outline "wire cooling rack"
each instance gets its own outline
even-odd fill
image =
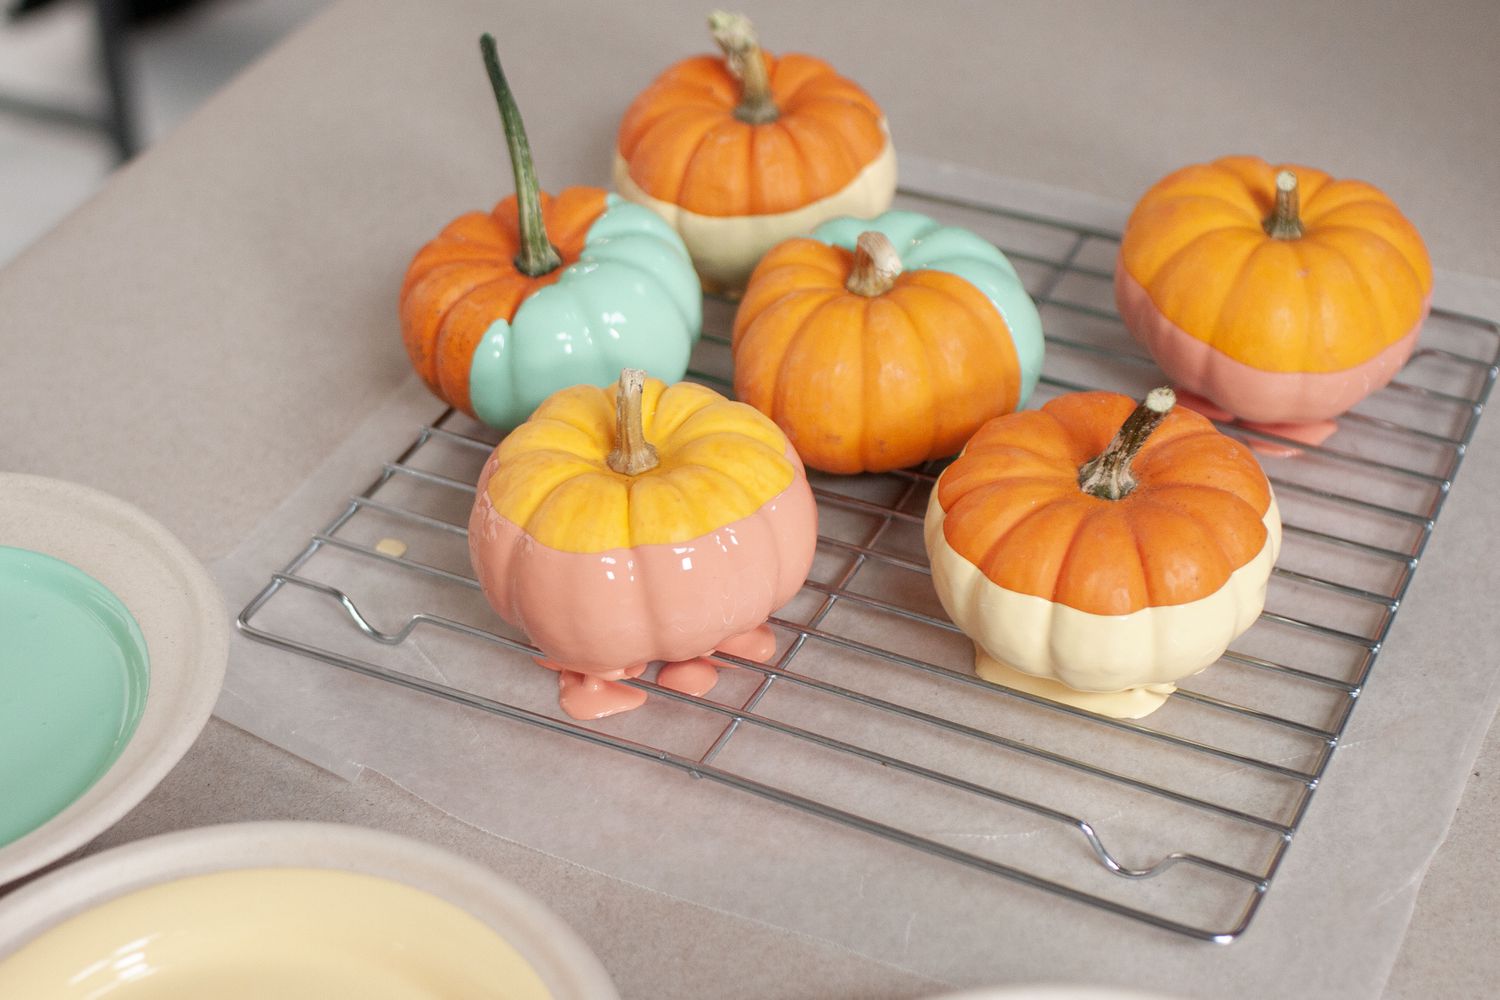
[[[1231,942],[1249,926],[1306,813],[1392,625],[1497,376],[1500,326],[1482,319],[1434,309],[1415,355],[1393,383],[1345,416],[1326,445],[1263,460],[1281,503],[1286,536],[1262,617],[1214,667],[1187,681],[1160,711],[1138,723],[1103,718],[979,681],[972,674],[972,648],[944,616],[931,587],[921,536],[922,513],[941,464],[862,477],[812,476],[820,513],[818,556],[803,591],[771,620],[779,645],[765,663],[724,656],[719,686],[700,699],[658,686],[651,670],[631,684],[649,695],[645,709],[598,723],[577,723],[558,712],[553,687],[505,700],[406,670],[396,654],[427,636],[443,636],[483,652],[495,671],[534,671],[531,645],[483,609],[466,555],[465,523],[479,469],[497,437],[451,410],[424,428],[243,609],[237,626],[254,639],[385,682],[667,765],[951,862],[1203,940]],[[903,190],[897,202],[989,236],[1016,264],[1042,312],[1049,354],[1034,406],[1061,392],[1103,387],[1139,396],[1162,377],[1128,337],[1114,309],[1111,281],[1119,234],[922,191]],[[728,392],[733,304],[710,298],[691,377]],[[426,604],[393,632],[372,626],[369,604],[400,588],[419,590]],[[320,608],[323,630],[261,624],[294,594]],[[1270,434],[1227,425],[1226,431],[1267,449],[1292,444]]]

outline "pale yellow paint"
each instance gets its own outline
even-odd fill
[[[185,878],[135,891],[79,914],[42,933],[0,962],[0,997],[40,1000],[136,1000],[260,1000],[324,1000],[331,997],[358,997],[362,1000],[435,1000],[440,997],[548,1000],[552,994],[518,950],[477,918],[445,900],[397,882],[355,872],[290,868],[235,870]]]

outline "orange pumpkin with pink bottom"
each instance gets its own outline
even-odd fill
[[[561,707],[576,719],[598,718],[640,706],[647,692],[622,682],[639,676],[652,661],[665,661],[656,683],[696,696],[708,692],[717,678],[715,650],[755,661],[770,657],[776,642],[765,620],[800,589],[813,560],[817,531],[816,506],[801,463],[780,430],[759,412],[693,383],[665,384],[628,369],[615,387],[576,386],[554,394],[496,448],[481,473],[469,525],[470,554],[484,594],[502,618],[525,631],[543,655],[538,662],[559,672]]]
[[[1185,395],[1183,402],[1219,419],[1237,419],[1253,427],[1311,444],[1320,443],[1336,430],[1334,419],[1389,382],[1411,355],[1431,302],[1432,268],[1419,233],[1380,190],[1362,181],[1336,180],[1320,170],[1298,166],[1273,166],[1253,157],[1230,157],[1176,171],[1153,186],[1135,207],[1125,231],[1115,275],[1116,300],[1123,322]]]

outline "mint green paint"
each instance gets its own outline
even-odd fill
[[[0,846],[15,841],[59,813],[100,779],[127,744],[144,709],[149,680],[147,647],[138,625],[121,601],[99,582],[64,561],[23,549],[0,546]]]
[[[831,220],[814,229],[813,238],[852,251],[860,233],[877,229],[891,240],[901,259],[904,270],[932,269],[951,273],[971,283],[995,305],[1010,331],[1022,372],[1018,408],[1025,406],[1039,379],[1043,363],[1044,345],[1040,316],[1011,262],[990,242],[963,228],[943,225],[921,213],[893,210],[868,220],[845,216]]]
[[[470,368],[470,396],[476,414],[486,423],[504,430],[522,423],[543,400],[557,390],[579,384],[609,385],[617,380],[623,367],[637,367],[670,384],[683,378],[693,346],[701,335],[702,299],[699,281],[679,235],[654,212],[609,194],[606,209],[590,228],[578,261],[566,268],[556,283],[539,289],[522,303],[511,322],[496,319],[476,349]]]

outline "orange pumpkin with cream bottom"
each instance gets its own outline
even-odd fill
[[[681,234],[706,289],[738,294],[756,262],[770,247],[838,215],[873,216],[888,208],[896,188],[896,160],[881,109],[862,89],[817,58],[793,53],[776,58],[760,49],[753,30],[745,17],[718,12],[709,21],[724,57],[702,56],[681,61],[662,74],[629,105],[618,132],[613,183],[622,197],[654,209]]]
[[[1203,398],[1232,417],[1316,444],[1336,429],[1332,420],[1390,381],[1410,356],[1430,304],[1433,271],[1420,235],[1387,196],[1366,182],[1336,179],[1306,166],[1273,166],[1253,157],[1230,157],[1176,171],[1153,186],[1135,207],[1123,236],[1115,278],[1116,301],[1125,324],[1178,387]]]
[[[560,671],[561,707],[576,718],[594,718],[637,707],[646,693],[619,682],[639,675],[651,661],[667,661],[656,677],[661,685],[699,695],[713,686],[716,670],[704,657],[717,650],[760,661],[774,652],[775,640],[763,622],[802,587],[816,547],[816,507],[800,461],[779,429],[757,411],[693,383],[666,384],[628,369],[616,387],[577,386],[555,393],[497,447],[482,471],[468,533],[472,561],[485,596],[503,619],[524,630],[543,654],[542,664]]]
[[[986,424],[936,482],[927,510],[925,535],[935,588],[950,617],[976,644],[976,673],[987,680],[1110,716],[1138,718],[1163,704],[1177,681],[1212,664],[1259,615],[1280,543],[1280,520],[1269,482],[1246,446],[1218,432],[1205,417],[1174,406],[1171,389],[1157,389],[1141,405],[1114,393],[1080,393],[1058,397],[1039,409],[999,417]]]

